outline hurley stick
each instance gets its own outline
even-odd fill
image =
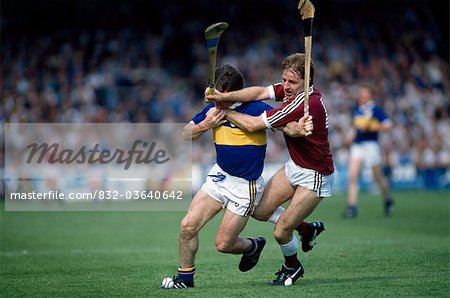
[[[217,50],[220,36],[228,27],[228,23],[224,22],[220,22],[212,25],[206,28],[205,31],[206,46],[208,50],[209,58],[209,90],[210,94],[214,94],[215,84],[215,74],[217,54]]]
[[[312,48],[312,35],[313,21],[315,9],[312,3],[308,0],[300,0],[298,4],[298,8],[300,12],[302,19],[304,31],[305,60],[304,83],[304,90],[305,94],[304,99],[304,114],[307,115],[309,114],[309,97],[310,75],[311,56]]]

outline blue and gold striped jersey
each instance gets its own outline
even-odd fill
[[[385,121],[390,121],[382,108],[373,102],[369,102],[364,105],[358,105],[355,109],[353,113],[353,124],[356,129],[356,137],[354,141],[356,143],[367,141],[377,141],[379,135],[378,131],[371,131],[366,129],[370,128],[374,128],[379,127],[380,124]]]
[[[213,138],[215,143],[217,164],[225,171],[229,174],[235,176],[249,180],[255,180],[259,178],[263,171],[267,140],[266,131],[265,129],[255,132],[249,132],[241,129],[229,122],[228,122],[213,129]],[[273,108],[261,101],[253,101],[245,103],[235,103],[232,107],[235,111],[253,116],[258,116],[263,112]],[[213,108],[215,104],[209,104],[199,113],[192,118],[192,121],[197,124],[204,120],[209,109]]]

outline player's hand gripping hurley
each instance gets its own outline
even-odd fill
[[[210,94],[214,94],[215,84],[215,73],[216,65],[217,51],[220,35],[229,27],[228,23],[224,22],[220,22],[212,25],[206,28],[205,31],[206,46],[208,50],[209,58],[209,90]]]
[[[312,36],[313,20],[315,12],[315,9],[312,3],[308,0],[299,0],[298,7],[302,20],[304,32],[305,63],[304,80],[304,93],[305,91],[304,100],[304,115],[309,115],[309,97],[310,75],[311,56],[312,48]],[[311,134],[311,132],[307,132],[306,136]]]

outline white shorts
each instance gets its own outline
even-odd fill
[[[357,143],[352,144],[350,150],[350,158],[353,158],[357,159],[362,160],[363,164],[368,167],[371,167],[382,164],[382,155],[380,147],[377,141],[365,141],[365,142]]]
[[[202,188],[206,193],[214,199],[222,203],[224,208],[226,208],[235,214],[242,216],[248,216],[252,215],[255,208],[259,203],[261,198],[264,187],[264,180],[261,176],[256,180],[249,181],[229,174],[222,170],[219,165],[215,164],[211,169]]]
[[[313,191],[317,192],[317,197],[329,197],[332,195],[332,191],[334,180],[334,173],[326,176],[314,170],[300,167],[301,166],[296,165],[292,159],[289,159],[285,165],[285,172],[288,178],[291,185],[296,186],[300,186]]]

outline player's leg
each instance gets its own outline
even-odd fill
[[[222,203],[219,202],[210,197],[206,192],[201,189],[194,197],[189,208],[188,212],[181,222],[180,229],[179,245],[180,265],[178,272],[178,277],[174,279],[175,286],[183,287],[183,283],[187,287],[193,286],[193,276],[195,272],[195,256],[198,249],[198,231],[214,216],[222,209]]]
[[[252,245],[252,243],[249,239],[243,238],[239,236],[246,224],[248,220],[249,216],[241,216],[234,213],[227,209],[226,209],[216,237],[216,241],[215,242],[217,250],[223,253],[241,254],[249,250]]]
[[[205,192],[201,189],[194,197],[189,208],[188,212],[181,222],[180,229],[179,245],[180,259],[180,265],[184,267],[189,267],[194,265],[195,254],[198,248],[198,231],[214,216],[222,209],[222,204],[219,202],[213,199]]]
[[[317,192],[299,186],[296,190],[294,195],[291,201],[285,211],[281,216],[275,226],[274,232],[274,236],[278,243],[283,244],[289,242],[292,238],[292,233],[297,226],[299,222],[305,219],[309,215],[310,215],[323,198],[317,196]]]
[[[350,154],[349,162],[348,167],[348,189],[347,206],[346,210],[343,215],[344,217],[349,218],[355,217],[357,214],[358,195],[359,191],[359,187],[358,182],[360,171],[362,164],[362,159],[358,156],[353,155],[355,154]]]
[[[251,216],[259,220],[271,222],[276,224],[285,210],[281,205],[292,198],[295,192],[295,188],[288,179],[286,172],[286,168],[287,164],[281,168],[270,178],[265,187],[260,202]],[[304,229],[306,222],[299,222],[298,228],[302,227]]]
[[[286,175],[285,166],[284,166],[276,172],[270,179],[267,183],[264,189],[261,200],[259,204],[256,208],[252,216],[256,219],[263,221],[269,221],[275,223],[278,219],[281,214],[284,210],[284,208],[281,208],[281,212],[274,214],[281,205],[290,199],[294,196],[295,188],[290,183]]]
[[[298,223],[303,221],[314,210],[321,200],[322,198],[317,197],[317,192],[309,190],[303,187],[297,187],[294,195],[289,205],[276,224],[274,231],[274,236],[281,248],[285,261],[281,269],[277,274],[277,278],[273,281],[273,285],[288,285],[296,280],[303,275],[304,270],[300,262],[297,257],[298,243],[297,239],[293,235],[293,231],[298,225]]]
[[[387,180],[382,171],[381,164],[382,166],[383,160],[382,151],[379,144],[375,141],[367,142],[366,146],[367,156],[371,158],[364,161],[372,170],[372,175],[374,180],[380,188],[384,199],[384,211],[386,216],[391,216],[393,209],[393,201],[390,195],[389,190],[389,185]]]
[[[383,195],[384,201],[384,207],[385,215],[388,216],[392,215],[393,207],[393,200],[390,194],[389,185],[388,181],[382,172],[381,164],[377,164],[372,166],[372,171],[373,177],[375,181],[379,186]]]
[[[381,165],[379,164],[377,165],[373,165],[372,167],[372,171],[373,177],[375,181],[379,186],[384,198],[386,198],[390,196],[389,191],[389,186],[387,180],[383,174],[382,172]]]
[[[291,184],[296,186],[295,192],[287,208],[278,221],[275,226],[274,233],[274,237],[280,245],[285,261],[280,271],[276,273],[277,277],[272,284],[275,285],[289,285],[297,280],[304,272],[303,268],[297,257],[298,242],[293,233],[294,229],[297,229],[298,222],[303,222],[306,217],[310,215],[323,198],[331,196],[334,179],[334,175],[324,175],[313,170],[300,167],[290,160],[286,164],[286,174]],[[306,241],[312,241],[318,234],[314,233],[311,238],[302,235],[302,248]]]
[[[248,220],[255,208],[260,202],[263,190],[264,181],[261,177],[256,180],[247,181],[247,180],[229,175],[224,183],[224,190],[226,194],[227,202],[227,207],[216,237],[216,246],[219,251],[226,253],[239,254],[243,255],[239,264],[240,271],[249,271],[256,265],[266,242],[265,237],[244,238],[240,236]]]
[[[257,263],[261,253],[265,245],[266,241],[263,237],[247,238],[240,237],[240,234],[244,228],[248,220],[249,216],[238,215],[227,209],[224,214],[216,239],[216,248],[222,253],[243,254],[239,266],[240,271],[246,272],[252,269]],[[230,204],[234,204],[231,201]]]
[[[291,199],[295,192],[295,188],[289,180],[287,176],[287,172],[295,171],[296,166],[293,162],[289,161],[271,177],[271,178],[266,185],[260,202],[252,216],[258,220],[267,221],[274,223],[278,221],[281,215],[284,211],[284,208],[280,206],[290,199]],[[325,230],[323,222],[319,221],[310,222],[300,221],[297,226],[296,229],[301,237],[302,245],[302,250],[306,252],[310,251],[314,245],[313,240]]]

